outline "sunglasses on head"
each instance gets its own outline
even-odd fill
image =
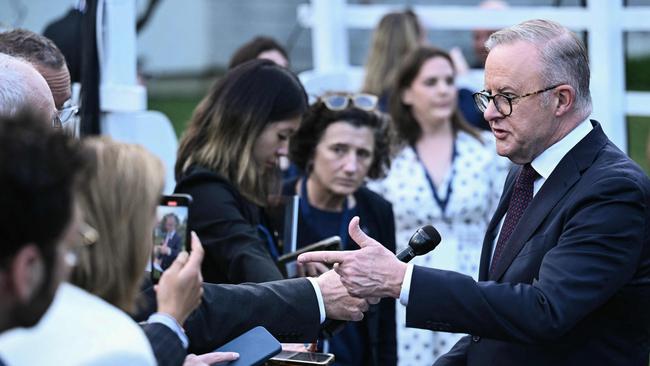
[[[365,93],[333,93],[318,97],[318,100],[322,101],[329,110],[336,111],[340,111],[345,109],[352,105],[352,106],[362,110],[369,111],[376,109],[378,101],[378,97],[374,95]]]

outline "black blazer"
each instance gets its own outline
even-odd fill
[[[260,284],[247,284],[233,285],[204,283],[203,287],[204,291],[201,304],[186,320],[184,328],[189,340],[189,352],[198,354],[210,352],[248,330],[258,325],[263,326],[282,342],[290,343],[301,342],[311,342],[317,339],[320,328],[320,316],[317,299],[313,287],[307,279],[291,279]],[[155,294],[149,282],[142,294],[140,302],[141,308],[135,320],[144,320],[157,309]],[[157,360],[159,351],[165,352],[165,346],[160,347],[150,338]],[[177,335],[169,330],[180,347],[181,345]]]
[[[564,157],[536,195],[511,236],[493,276],[487,275],[492,247],[498,225],[506,210],[519,167],[515,167],[507,179],[503,196],[485,236],[478,283],[469,277],[452,272],[414,267],[407,313],[407,326],[443,331],[469,333],[446,355],[437,361],[436,365],[632,365],[647,366],[650,347],[650,182],[644,172],[608,140],[597,122],[593,122],[594,129]]]
[[[371,365],[395,365],[397,361],[396,348],[395,299],[385,298],[379,304],[371,306],[360,324],[365,331],[366,349],[370,350],[370,359]],[[356,214],[361,218],[360,223],[363,231],[380,242],[390,251],[395,252],[395,235],[393,211],[391,203],[363,186],[354,193],[356,204]],[[295,188],[298,177],[285,182],[283,192],[286,196],[296,194]],[[350,239],[350,249],[358,248],[357,244]]]
[[[189,219],[190,230],[194,230],[200,238],[206,253],[202,266],[202,273],[205,281],[212,283],[224,283],[263,282],[284,279],[268,250],[268,243],[259,235],[257,226],[260,222],[260,208],[247,200],[230,182],[220,175],[205,168],[195,166],[190,168],[177,183],[175,192],[190,194],[193,198],[193,202],[190,206]]]

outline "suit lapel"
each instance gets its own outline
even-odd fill
[[[580,178],[583,171],[590,166],[597,153],[607,141],[598,123],[595,122],[594,129],[572,149],[563,158],[551,174],[540,190],[535,196],[521,218],[508,241],[497,265],[490,280],[496,280],[500,279],[524,245],[552,210]]]

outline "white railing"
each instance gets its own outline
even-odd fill
[[[426,29],[450,30],[495,29],[513,25],[532,18],[542,18],[556,21],[577,32],[586,31],[588,35],[589,56],[591,61],[591,89],[594,108],[592,116],[601,122],[606,133],[622,150],[626,151],[627,139],[625,115],[650,116],[650,92],[626,92],[623,40],[623,31],[650,31],[650,6],[624,7],[622,0],[587,0],[587,7],[512,7],[500,10],[480,9],[474,6],[413,6]],[[403,6],[347,4],[345,0],[311,0],[311,4],[301,5],[298,9],[298,19],[301,25],[312,28],[312,37],[314,68],[311,74],[341,73],[350,68],[348,49],[347,28],[373,29],[385,13],[395,10],[403,10]]]

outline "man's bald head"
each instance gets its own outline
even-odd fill
[[[53,116],[56,112],[54,101],[49,86],[43,77],[31,64],[24,60],[0,53],[0,115],[7,116],[12,116],[18,111],[24,109],[29,109],[37,113],[41,113],[46,116]]]

